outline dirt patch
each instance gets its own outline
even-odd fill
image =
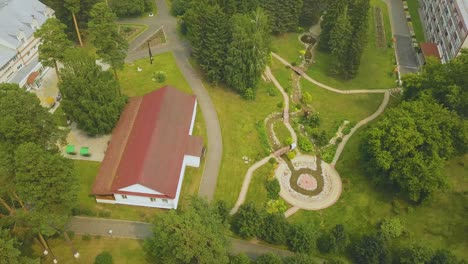
[[[379,48],[385,48],[386,46],[386,40],[384,24],[382,13],[382,10],[378,7],[374,7],[375,26],[376,28],[376,46]]]

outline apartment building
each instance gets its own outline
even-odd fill
[[[54,16],[54,11],[37,0],[0,0],[0,82],[18,83],[21,87],[25,87],[26,89],[37,88],[43,75],[45,70],[38,60],[38,53],[39,39],[34,37],[34,32],[49,18]]]
[[[468,0],[420,0],[421,5],[422,19],[426,33],[426,41],[437,44],[442,62],[446,62],[457,56],[462,48],[468,48]]]

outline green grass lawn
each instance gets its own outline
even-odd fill
[[[217,111],[223,137],[223,155],[222,162],[218,178],[215,198],[225,200],[229,207],[233,205],[238,196],[245,174],[252,163],[266,156],[263,152],[258,133],[255,127],[256,122],[264,120],[270,113],[279,111],[276,105],[281,99],[279,93],[274,97],[267,95],[267,88],[275,89],[271,83],[262,83],[258,89],[256,99],[252,101],[243,99],[235,92],[227,88],[214,86],[205,84],[209,92]],[[246,165],[241,157],[248,156],[253,161]]]
[[[305,50],[305,46],[301,43],[299,39],[300,33],[285,33],[278,36],[274,36],[272,42],[272,51],[278,54],[289,62],[291,63],[294,62],[299,63],[301,60],[300,55],[301,57],[300,51]]]
[[[85,263],[94,263],[95,257],[103,251],[107,251],[111,253],[114,264],[131,264],[136,263],[143,264],[148,263],[143,252],[143,242],[138,240],[119,238],[98,237],[92,236],[90,240],[88,241],[83,240],[83,236],[77,235],[72,239],[75,248],[80,253],[80,257],[78,260],[74,259],[70,248],[64,239],[49,239],[48,242],[55,256],[56,256],[60,264]],[[36,256],[40,256],[42,249],[37,242],[33,248]],[[41,263],[52,263],[52,258],[50,255],[49,257],[41,259]]]
[[[274,167],[271,163],[267,163],[255,171],[252,178],[246,198],[246,202],[252,202],[261,208],[269,200],[267,196],[267,192],[265,186],[265,181],[272,177],[271,175]]]
[[[64,112],[63,109],[64,108],[60,105],[55,111],[52,115],[53,115],[53,119],[54,118],[57,125],[62,127],[66,127],[68,126],[67,121],[67,117]]]
[[[329,68],[331,61],[331,55],[315,50],[315,63],[310,66],[307,72],[309,76],[323,83],[339,89],[387,89],[395,87],[395,77],[393,73],[394,67],[394,53],[393,48],[377,48],[375,36],[374,15],[370,12],[369,18],[368,42],[362,56],[358,75],[354,79],[346,81],[334,78],[328,75]],[[391,33],[390,22],[386,5],[383,1],[377,0],[371,0],[371,5],[380,7],[383,13],[387,42],[391,40]]]
[[[275,77],[288,94],[291,94],[292,90],[292,74],[296,74],[288,68],[278,60],[276,58],[272,58],[271,65],[270,65],[272,72],[273,73]],[[283,100],[282,98],[281,96],[281,100]]]
[[[408,10],[411,16],[411,20],[415,34],[416,34],[416,38],[418,42],[425,42],[424,29],[423,31],[422,21],[419,14],[418,10],[419,8],[419,4],[418,0],[407,0],[408,8]]]
[[[274,128],[275,134],[282,146],[284,146],[287,138],[291,138],[291,134],[282,121],[277,121],[276,123],[275,121]]]
[[[190,87],[177,66],[172,51],[154,56],[153,64],[150,64],[149,59],[141,59],[129,64],[126,64],[123,70],[119,72],[119,78],[122,90],[127,96],[140,96],[166,85],[170,85],[188,93],[193,93]],[[158,83],[152,80],[153,76],[156,71],[164,71],[167,75],[166,81],[162,83]],[[136,71],[139,66],[143,70],[140,72]]]
[[[303,93],[304,92],[309,92],[312,96],[312,106],[315,111],[319,112],[320,122],[320,128],[333,134],[335,133],[337,128],[346,120],[356,123],[370,115],[377,110],[383,99],[383,94],[338,94],[319,87],[303,79],[300,80]]]
[[[468,155],[451,160],[446,167],[446,173],[451,179],[455,188],[445,193],[441,193],[431,202],[415,207],[411,206],[400,200],[392,201],[392,195],[387,192],[372,185],[364,174],[359,151],[359,143],[364,135],[363,130],[359,130],[349,141],[337,165],[337,169],[343,181],[343,192],[337,203],[326,209],[318,211],[300,211],[291,217],[290,221],[295,222],[314,223],[323,230],[328,229],[337,224],[344,224],[346,229],[354,236],[374,232],[378,223],[386,217],[398,216],[402,219],[409,234],[401,239],[403,244],[413,240],[433,248],[445,248],[451,250],[459,257],[467,259],[468,255],[467,249],[468,243],[465,236],[468,225],[466,221],[468,214],[466,209],[468,185],[466,179],[467,169],[460,165],[460,161],[468,162]]]

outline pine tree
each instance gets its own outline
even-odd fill
[[[337,17],[336,23],[333,29],[330,33],[330,37],[329,42],[331,54],[332,54],[334,59],[332,67],[330,71],[332,75],[337,75],[343,72],[344,59],[346,55],[346,48],[350,41],[351,33],[351,26],[348,14],[348,10],[346,6],[343,12]]]
[[[332,32],[334,28],[337,23],[338,18],[342,13],[346,6],[346,0],[332,0],[328,5],[326,12],[323,17],[323,21],[321,22],[321,26],[322,30],[320,36],[319,44],[319,48],[324,51],[330,51],[330,37]]]

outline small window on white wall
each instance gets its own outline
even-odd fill
[[[127,196],[125,195],[121,195],[122,197],[122,199],[127,199]]]
[[[168,203],[168,200],[166,199],[162,199],[163,204],[164,203]]]
[[[151,203],[152,202],[156,202],[156,198],[150,198]]]

